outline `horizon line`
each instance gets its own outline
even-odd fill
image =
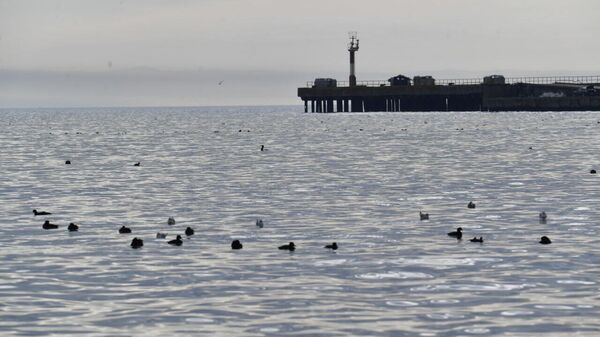
[[[161,108],[228,108],[251,107],[295,107],[302,108],[304,104],[250,104],[246,105],[242,104],[232,104],[230,105],[158,105],[154,106],[144,105],[137,106],[133,105],[97,106],[22,106],[4,107],[0,107],[0,110],[23,109],[108,109],[131,108],[154,108],[152,109]]]

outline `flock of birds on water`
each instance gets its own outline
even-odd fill
[[[463,233],[463,229],[459,227],[454,231],[447,233],[448,236],[462,241]],[[134,249],[142,248],[144,244],[142,239],[136,237],[131,240],[130,246]],[[278,247],[279,250],[295,251],[296,247],[294,241]],[[180,246],[184,243],[181,235],[177,235],[175,239],[168,241],[168,245]],[[50,223],[49,219],[44,221],[42,228],[46,230],[59,229],[58,225]],[[238,250],[243,248],[242,244],[238,239],[231,241],[231,249]],[[121,234],[132,234],[132,229],[123,225],[118,231]],[[79,226],[71,222],[66,229],[71,232],[75,232],[79,230]],[[539,212],[539,221],[544,224],[547,220],[547,215],[545,211]],[[552,244],[551,240],[546,236],[541,236],[539,244]],[[53,214],[45,211],[38,211],[34,208],[33,212],[34,216],[44,215],[45,216]],[[429,214],[419,211],[420,221],[429,220]],[[194,235],[194,229],[188,226],[184,232],[187,237]],[[337,242],[331,244],[325,245],[324,248],[334,250],[338,249]],[[156,232],[156,239],[166,239],[167,233]],[[480,236],[479,238],[474,237],[468,241],[478,243],[483,243],[484,239]],[[263,229],[264,225],[263,219],[256,219],[256,226]],[[167,224],[172,227],[176,222],[174,217],[168,217]],[[468,209],[476,209],[476,203],[470,201],[467,206]]]
[[[454,231],[447,233],[448,236],[462,241],[463,233],[463,228],[459,227]],[[142,239],[136,237],[131,240],[130,246],[134,249],[142,248],[144,244]],[[295,251],[296,247],[294,241],[278,247],[279,250]],[[168,245],[180,246],[184,243],[181,235],[177,235],[175,239],[168,241]],[[59,229],[58,225],[50,223],[49,219],[44,221],[42,228],[46,230]],[[231,241],[231,249],[238,250],[243,248],[242,244],[238,239]],[[553,243],[548,236],[541,236],[539,243],[544,245]],[[45,211],[38,211],[34,208],[33,212],[34,216],[45,216],[53,214]],[[75,232],[79,230],[79,226],[71,222],[66,229],[71,232]],[[545,211],[539,212],[539,221],[544,224],[547,220],[547,215]],[[123,226],[118,230],[120,234],[131,234],[132,230],[125,226]],[[419,211],[420,221],[429,220],[429,214]],[[331,244],[325,245],[324,248],[334,250],[338,249],[337,242]],[[187,227],[184,233],[188,237],[194,235],[194,229]],[[479,238],[474,237],[468,241],[478,243],[483,243],[484,239],[480,236]],[[157,232],[156,239],[166,239],[167,233]],[[256,219],[256,226],[263,229],[264,225],[263,219]],[[176,224],[174,217],[169,217],[167,221],[167,225],[172,226]],[[476,204],[471,200],[467,205],[467,209],[476,209]],[[267,151],[262,144],[259,151]],[[596,170],[592,169],[589,174],[597,174]],[[132,165],[138,167],[142,164],[138,162]],[[69,166],[72,162],[68,160],[64,163]]]
[[[131,240],[130,246],[135,249],[141,248],[144,244],[142,239],[136,237]],[[181,235],[177,235],[175,239],[168,241],[168,245],[180,246],[184,243]],[[42,226],[44,230],[58,229],[60,225],[52,224],[49,220],[45,220]],[[280,250],[295,251],[296,247],[294,242],[290,242],[277,248]],[[231,241],[231,248],[234,250],[238,250],[243,248],[242,243],[238,239]],[[34,216],[45,216],[52,215],[52,213],[44,211],[39,211],[35,208],[33,211]],[[121,234],[132,234],[132,229],[123,225],[118,231]],[[75,232],[79,231],[79,226],[73,223],[70,223],[67,228],[69,232]],[[187,237],[194,235],[194,229],[188,226],[184,232]],[[338,246],[336,242],[324,246],[326,249],[337,250]],[[157,232],[156,237],[158,239],[166,239],[168,234],[166,233]],[[166,223],[170,226],[174,226],[176,222],[174,217],[169,217]],[[264,227],[264,223],[262,219],[256,219],[256,225],[259,229]]]

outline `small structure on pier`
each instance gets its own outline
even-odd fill
[[[409,77],[402,75],[398,75],[388,79],[388,81],[390,84],[390,86],[410,86],[411,84],[411,80]]]
[[[413,82],[414,86],[434,86],[435,84],[435,79],[431,76],[427,75],[429,76],[416,76],[413,78]]]
[[[337,80],[330,78],[319,78],[315,79],[313,86],[315,88],[326,88],[337,87]]]
[[[349,85],[350,87],[354,87],[356,86],[355,63],[355,52],[359,50],[359,42],[357,34],[357,32],[351,32],[349,33],[350,41],[348,45],[348,49],[350,56],[350,66]]]

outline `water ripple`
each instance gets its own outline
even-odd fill
[[[280,107],[213,108],[51,109],[1,110],[0,211],[0,259],[0,336],[171,336],[436,336],[489,335],[508,336],[567,335],[596,336],[600,330],[597,279],[600,274],[596,219],[600,218],[598,178],[588,170],[598,168],[597,145],[600,141],[600,114],[586,112],[305,114]],[[177,248],[165,243],[189,226],[197,232]],[[466,234],[460,242],[445,234],[461,226]],[[135,251],[129,247],[132,237],[144,238],[144,247]],[[40,228],[46,218],[62,227],[47,232]],[[276,248],[293,240],[298,246],[293,253]],[[230,245],[235,238],[242,241],[245,249],[232,252]],[[68,233],[65,228],[71,221],[80,224],[79,233]],[[32,216],[33,209],[52,211],[52,216]],[[133,235],[117,234],[122,224],[132,228]],[[538,245],[541,235],[550,236],[553,245]],[[333,252],[322,247],[335,241],[341,247]],[[468,242],[474,236],[484,236],[484,244]],[[544,209],[549,217],[541,224],[537,215]],[[420,221],[418,211],[428,212],[431,219]],[[168,240],[155,239],[158,231],[168,233]],[[175,216],[177,225],[166,225],[169,216]],[[477,204],[476,210],[465,207],[471,199]],[[262,229],[254,224],[259,218],[265,221]]]

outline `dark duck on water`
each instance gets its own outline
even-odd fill
[[[43,215],[50,215],[53,213],[43,211],[39,212],[35,209],[33,211],[34,216]]]
[[[239,240],[233,240],[231,244],[231,248],[234,250],[238,250],[243,248],[243,246]]]
[[[133,249],[135,249],[139,248],[143,246],[143,240],[136,237],[136,238],[133,239],[130,245]]]
[[[128,234],[132,232],[130,228],[123,226],[119,229],[119,233],[122,234]]]
[[[456,231],[452,232],[449,232],[447,235],[451,237],[453,237],[459,240],[463,239],[462,238],[462,229],[460,226]]]
[[[51,224],[47,219],[42,226],[42,228],[46,230],[52,229],[56,229],[60,226],[53,224]]]
[[[181,246],[183,242],[183,241],[180,235],[177,235],[176,239],[172,240],[167,243],[170,245]]]
[[[289,242],[289,244],[280,246],[277,248],[280,250],[284,250],[293,251],[295,250],[295,246],[294,242]]]

